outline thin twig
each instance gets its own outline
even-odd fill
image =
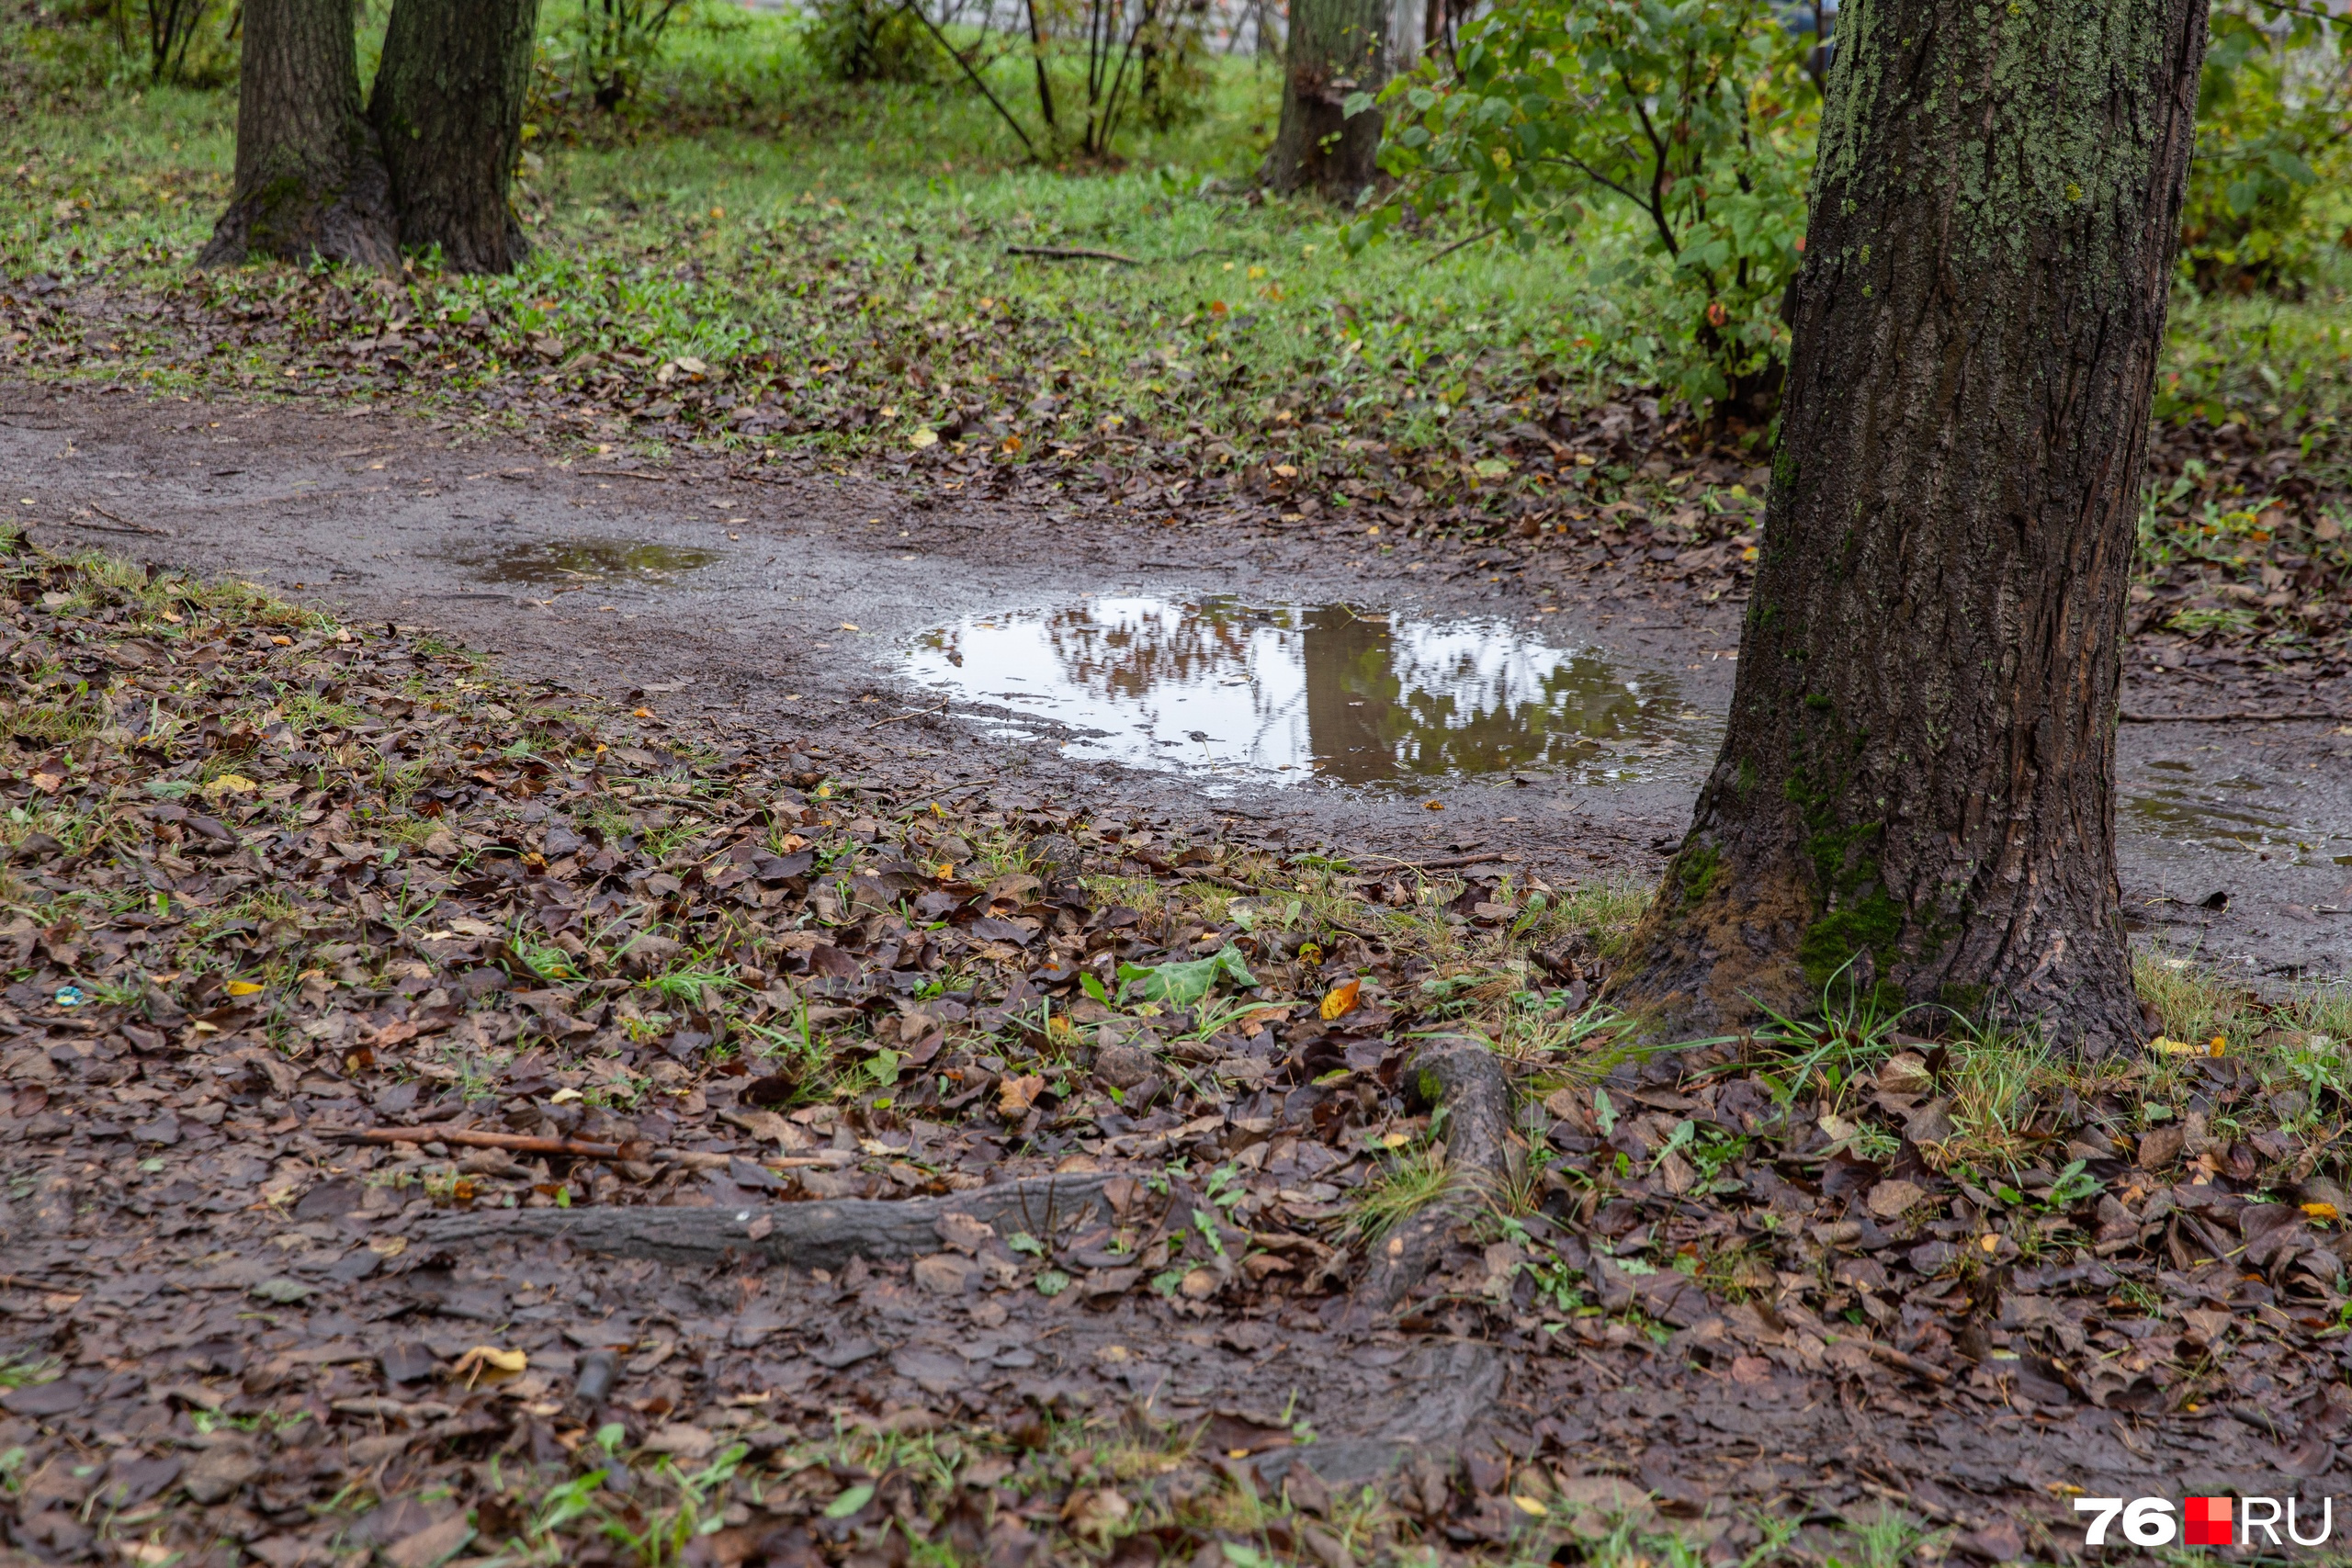
[[[1483,230],[1446,245],[1429,257],[1429,264],[1432,264],[1468,245],[1491,237],[1501,231],[1501,225],[1490,225]]]
[[[1141,260],[1122,254],[1104,250],[1079,247],[1011,245],[1006,248],[1008,254],[1036,257],[1046,259],[1094,259],[1117,263],[1132,266],[1145,265]]]
[[[579,474],[604,477],[621,477],[654,482],[669,482],[672,476],[634,470],[584,468],[576,470]]]
[[[1384,856],[1360,857],[1368,861],[1387,861],[1389,870],[1435,871],[1464,868],[1488,863],[1506,863],[1516,858],[1515,854],[1504,851],[1454,855],[1419,863],[1412,863]]]
[[[1873,1339],[1863,1337],[1856,1341],[1863,1350],[1880,1359],[1938,1385],[1950,1383],[1952,1373],[1929,1362]]]
[[[1036,149],[1023,128],[998,98],[983,79],[953,46],[930,17],[919,0],[908,0],[901,8],[914,16],[950,56],[955,59],[967,76],[982,93],[1000,116],[1015,133],[1033,161],[1037,160]]]
[[[866,726],[867,732],[907,718],[946,713],[951,699],[944,699],[937,706],[906,711],[888,716]]]
[[[123,529],[139,534],[158,536],[172,536],[170,530],[158,526],[137,523],[109,512],[95,503],[90,503],[90,511],[117,524]],[[95,525],[82,524],[76,525],[94,528]]]
[[[2352,723],[2352,714],[2319,709],[2286,710],[2242,710],[2211,713],[2148,714],[2124,711],[2120,714],[2120,722],[2143,724],[2221,724],[2245,722],[2316,722]]]

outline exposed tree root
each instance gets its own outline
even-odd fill
[[[849,1200],[745,1206],[492,1210],[447,1216],[434,1224],[425,1239],[435,1243],[509,1239],[516,1236],[560,1237],[584,1250],[647,1258],[675,1263],[710,1261],[729,1251],[802,1268],[837,1269],[854,1257],[877,1261],[903,1259],[942,1250],[945,1244],[936,1224],[950,1214],[969,1216],[1006,1232],[1025,1230],[1043,1238],[1108,1205],[1103,1192],[1113,1175],[1033,1178],[939,1197],[910,1200]]]
[[[1353,1296],[1351,1315],[1360,1318],[1394,1312],[1435,1265],[1453,1232],[1489,1203],[1513,1173],[1510,1088],[1491,1047],[1482,1041],[1450,1035],[1431,1041],[1409,1064],[1406,1080],[1408,1098],[1439,1112],[1434,1134],[1443,1145],[1451,1180],[1437,1201],[1397,1224],[1378,1244]]]

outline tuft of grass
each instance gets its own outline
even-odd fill
[[[2243,1049],[2267,1025],[2257,1002],[2243,984],[2233,981],[2196,959],[2142,949],[2134,951],[2134,986],[2140,999],[2158,1012],[2162,1034],[2173,1040],[2202,1045],[2219,1035],[2230,1049]]]
[[[1367,1244],[1377,1242],[1400,1224],[1434,1203],[1449,1190],[1455,1178],[1441,1154],[1431,1145],[1419,1145],[1396,1152],[1384,1162],[1383,1168],[1358,1189],[1351,1202],[1345,1228],[1355,1239]]]

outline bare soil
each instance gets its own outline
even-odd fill
[[[1597,788],[1552,779],[1463,781],[1442,788],[1442,814],[1403,791],[1260,790],[1212,802],[1183,776],[1076,762],[1049,749],[991,741],[982,726],[910,690],[892,656],[913,635],[958,616],[1120,590],[1293,603],[1342,601],[1418,612],[1539,618],[1550,637],[1676,675],[1690,704],[1716,716],[1728,707],[1744,599],[1736,579],[1675,581],[1511,539],[1507,549],[1441,538],[1375,543],[1316,523],[1248,525],[1220,513],[1193,526],[1143,524],[1115,507],[1078,517],[1014,501],[960,502],[934,486],[910,494],[847,474],[743,468],[701,453],[658,469],[573,456],[394,412],[336,412],[281,402],[187,401],[19,383],[0,390],[0,465],[15,513],[44,533],[208,573],[230,573],[364,619],[436,627],[532,678],[729,719],[751,734],[818,736],[1095,807],[1238,818],[1343,847],[1420,858],[1468,848],[1508,850],[1548,876],[1656,875],[1712,758],[1689,752],[1634,782]],[[2150,939],[2271,985],[2351,970],[2352,876],[2352,723],[2128,723],[2123,733],[2120,828],[2127,908]],[[2303,662],[2147,632],[2130,649],[2124,709],[2136,716],[2323,710],[2352,715],[2352,680],[2331,661]],[[496,581],[482,564],[498,556],[585,540],[707,552],[711,563],[655,581]]]

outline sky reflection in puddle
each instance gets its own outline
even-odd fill
[[[1648,776],[1657,758],[1701,745],[1709,758],[1721,724],[1689,708],[1672,679],[1583,651],[1551,646],[1502,621],[1425,620],[1339,604],[1257,606],[1217,596],[1182,601],[1143,596],[1102,596],[1056,609],[970,617],[920,637],[907,655],[906,672],[933,688],[1049,724],[1004,723],[1000,735],[1055,735],[1069,754],[1144,766],[1251,776],[1261,784],[1395,784],[1524,772],[1571,773],[1596,784]]]

